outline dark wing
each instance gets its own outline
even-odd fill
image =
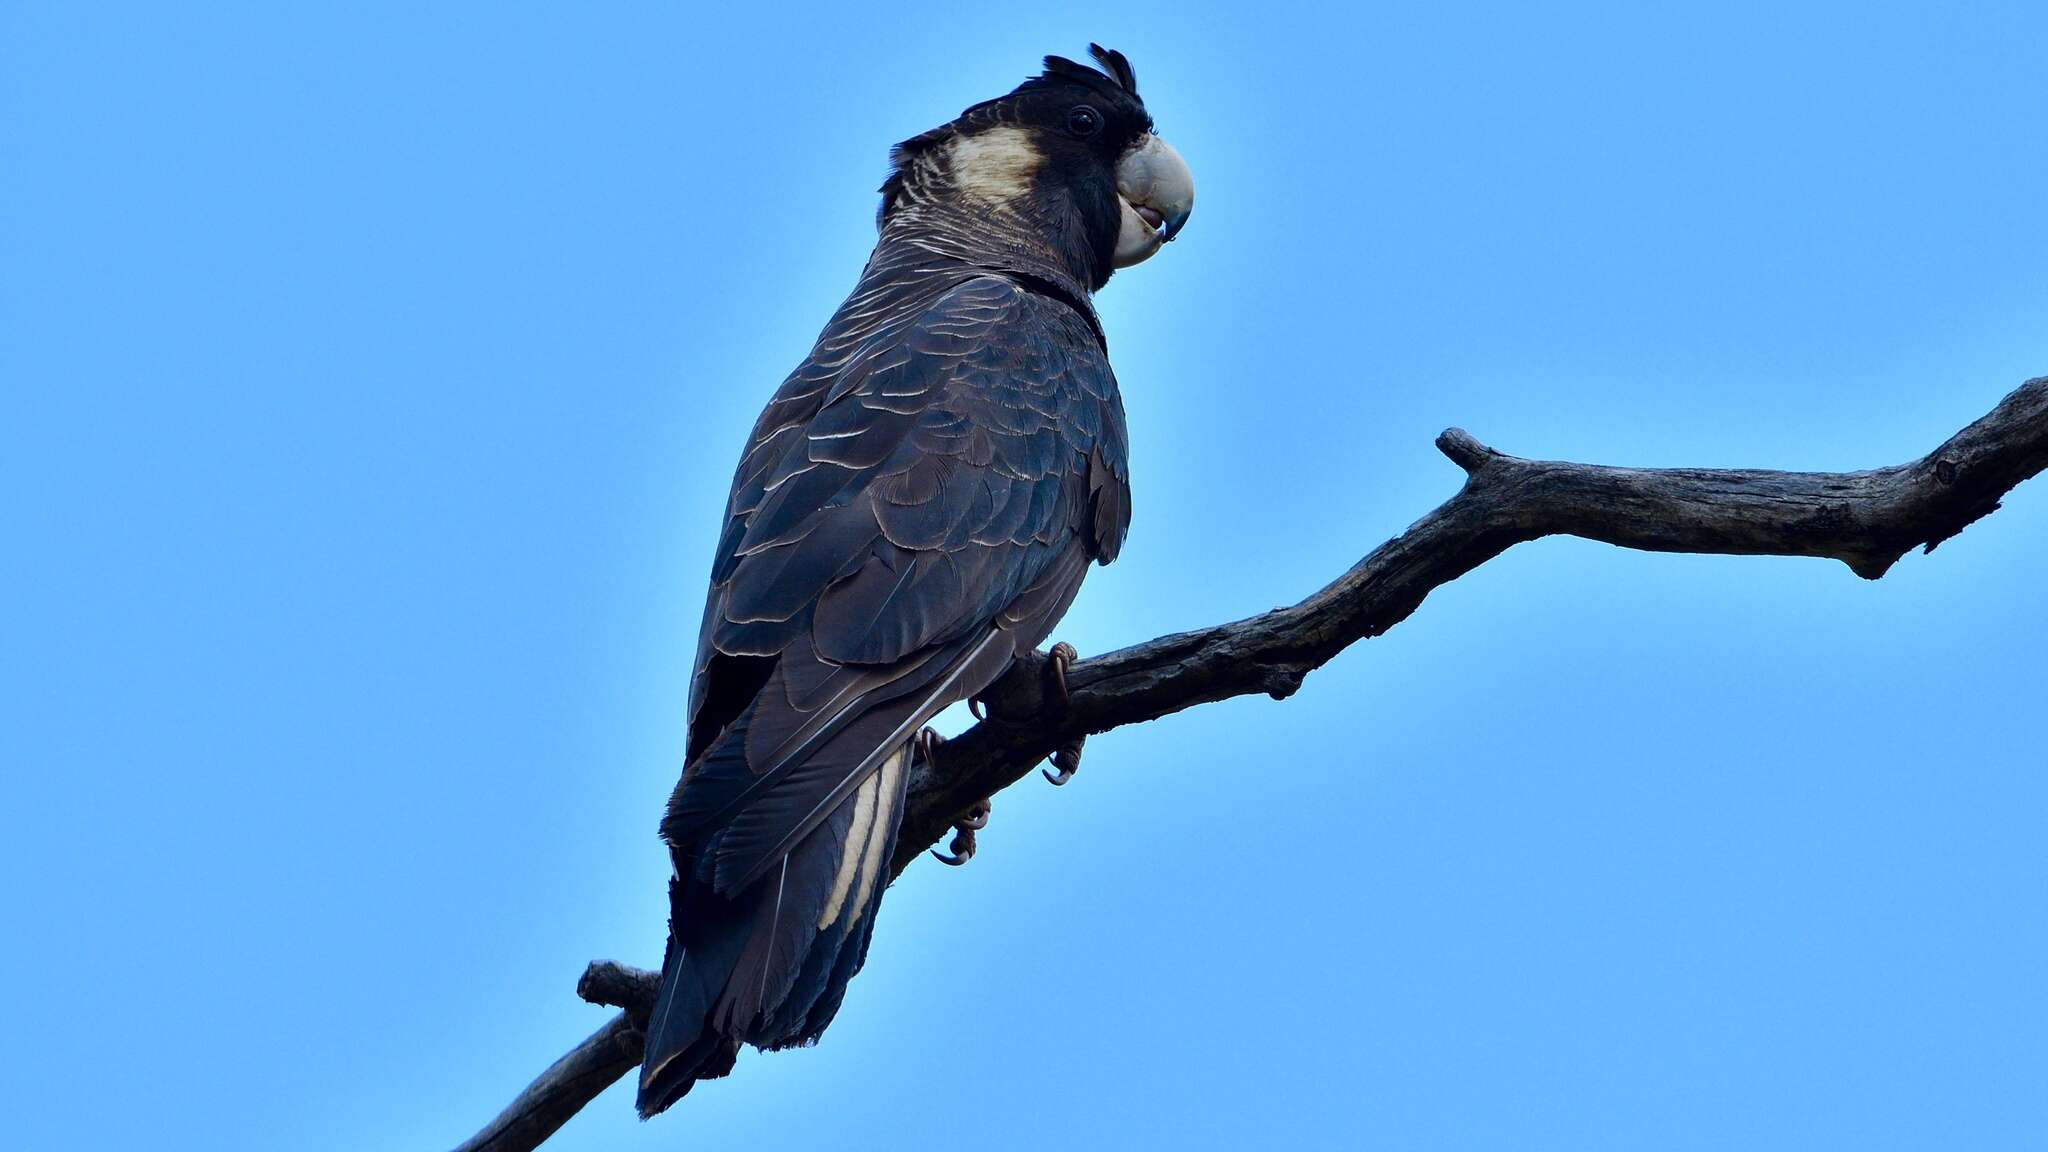
[[[1122,407],[1095,331],[1073,308],[993,276],[944,280],[869,266],[871,272],[764,414],[739,470],[715,566],[692,692],[689,759],[662,826],[677,865],[670,892],[670,943],[641,1071],[640,1115],[666,1108],[701,1078],[724,1074],[741,1040],[773,1048],[818,1037],[863,961],[907,789],[908,739],[939,710],[984,688],[1020,651],[1042,642],[1078,590],[1090,560],[1112,559],[1128,523]]]
[[[835,350],[828,339],[771,403],[741,464],[714,572],[693,692],[691,759],[663,832],[679,848],[717,836],[707,878],[728,895],[758,878],[936,711],[982,687],[1019,648],[1037,644],[1076,591],[1088,560],[1114,557],[1129,521],[1123,419],[1110,370],[1091,329],[1072,309],[996,277],[978,277],[950,288],[910,323]],[[891,702],[899,716],[857,762],[814,754],[849,725]],[[746,739],[737,747],[713,747],[745,715]]]
[[[676,865],[662,992],[650,1022],[638,1104],[644,1116],[668,1106],[699,1079],[724,1074],[740,1041],[772,1048],[812,1040],[826,1027],[864,956],[907,790],[909,737],[938,710],[983,688],[1021,651],[1041,642],[1076,594],[1090,560],[1114,556],[1128,521],[1123,419],[1113,380],[1092,328],[1074,309],[994,276],[940,285],[915,307],[854,296],[763,417],[740,468],[714,571],[693,691],[689,761],[662,826]]]

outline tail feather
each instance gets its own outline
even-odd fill
[[[835,1015],[848,983],[863,962],[886,877],[887,862],[902,816],[909,757],[907,748],[895,751],[822,823],[761,879],[730,898],[718,895],[709,875],[717,838],[676,856],[677,877],[671,884],[671,927],[661,993],[649,1022],[637,1107],[643,1119],[662,1111],[687,1094],[696,1082],[729,1073],[741,1042],[772,1049],[813,1042]]]
[[[642,1119],[660,1112],[687,1094],[697,1081],[719,1077],[729,1072],[737,1056],[738,1039],[711,1031],[705,1024],[745,938],[731,933],[706,934],[692,947],[679,942],[679,927],[691,919],[685,905],[691,892],[681,877],[671,881],[671,932],[664,964],[662,988],[649,1020],[637,1104]]]
[[[886,880],[888,861],[902,817],[907,789],[909,758],[907,749],[890,757],[872,780],[849,799],[853,819],[840,844],[833,894],[844,899],[828,900],[818,922],[818,931],[782,1005],[769,1022],[773,1049],[813,1043],[835,1015],[848,984],[863,964],[872,926]],[[820,828],[838,828],[840,821],[835,819]]]

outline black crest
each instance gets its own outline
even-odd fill
[[[1138,88],[1134,70],[1126,58],[1121,52],[1092,43],[1088,46],[1090,55],[1100,66],[1100,71],[1059,56],[1047,56],[1044,61],[1049,76],[1056,74],[1080,80],[1098,87],[1100,79],[1104,74],[1127,94],[1133,97],[1138,96]]]

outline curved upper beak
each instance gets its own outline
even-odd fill
[[[1122,214],[1114,259],[1116,267],[1127,267],[1147,259],[1178,234],[1191,214],[1194,200],[1193,176],[1182,157],[1161,139],[1148,133],[1120,159],[1116,172]]]

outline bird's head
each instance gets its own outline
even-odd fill
[[[1193,207],[1192,175],[1179,154],[1153,133],[1153,121],[1139,96],[1134,71],[1122,53],[1090,45],[1101,71],[1055,55],[1045,58],[1046,69],[1005,96],[970,107],[950,123],[899,144],[892,151],[893,171],[882,189],[881,226],[902,220],[950,231],[975,231],[992,251],[1016,250],[1036,239],[1092,291],[1107,281],[1113,270],[1145,261],[1182,229]]]

